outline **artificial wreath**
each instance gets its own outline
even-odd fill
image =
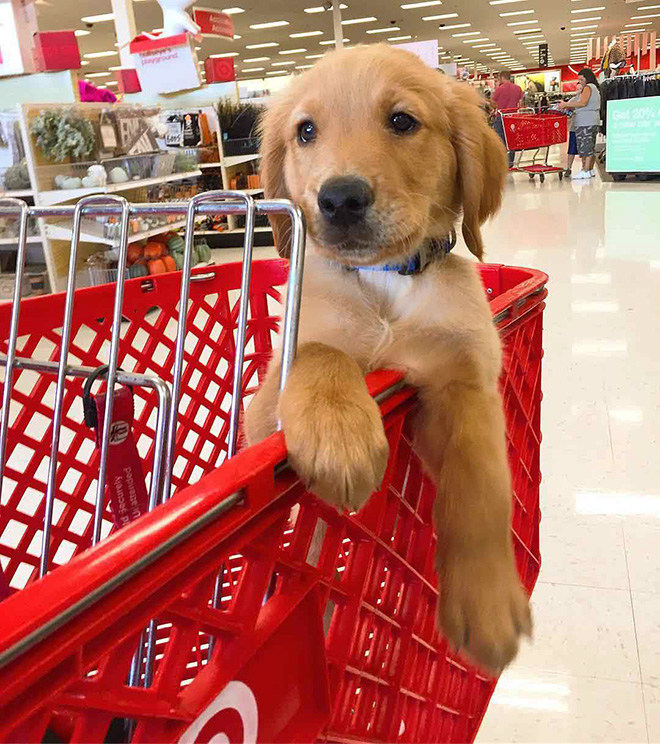
[[[62,162],[70,158],[76,160],[89,156],[94,150],[96,143],[95,131],[92,124],[87,118],[76,115],[73,111],[63,110],[42,110],[32,123],[30,128],[31,134],[36,138],[36,143],[47,159],[58,162]]]

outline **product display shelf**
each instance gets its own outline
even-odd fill
[[[177,231],[185,226],[185,219],[168,224],[163,224],[145,231],[137,232],[129,235],[128,240],[129,243],[141,241],[162,233]],[[116,238],[105,236],[102,230],[95,231],[92,226],[85,225],[81,231],[80,238],[80,242],[90,242],[108,245],[112,246],[116,244],[117,240]],[[72,235],[72,228],[67,224],[48,224],[45,228],[46,234],[49,238],[57,240],[70,240]]]
[[[0,237],[0,247],[9,246],[17,246],[18,237]],[[27,237],[26,242],[28,244],[39,244],[43,241],[40,235],[33,235]]]
[[[11,198],[34,198],[34,192],[32,189],[22,190],[4,191],[0,189],[0,199]]]

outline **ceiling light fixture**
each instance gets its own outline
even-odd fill
[[[270,57],[258,57],[254,58],[248,58],[243,60],[244,63],[251,63],[267,61],[271,59]]]
[[[533,14],[535,11],[531,9],[527,10],[511,11],[508,12],[500,13],[500,17],[511,17],[516,16]]]
[[[579,14],[591,12],[601,11],[607,8],[604,6],[596,6],[598,7],[584,8],[576,9],[571,11],[572,14]]]
[[[417,2],[402,4],[401,7],[403,9],[415,9],[440,5],[442,4],[442,0],[427,0],[423,2]]]
[[[85,77],[91,78],[102,77],[106,77],[111,76],[111,72],[97,72],[93,73],[88,73]]]
[[[473,44],[476,42],[490,41],[488,37],[483,37],[481,38],[465,40],[463,43],[469,44]]]
[[[114,13],[104,13],[106,14],[101,14],[82,17],[81,20],[85,23],[91,23],[91,24],[99,22],[114,21]]]
[[[290,38],[298,38],[311,37],[316,36],[323,35],[324,31],[310,31],[306,32],[301,32],[290,34],[289,35]]]
[[[119,52],[116,50],[109,50],[105,51],[95,52],[84,54],[83,56],[90,59],[107,57],[112,56],[118,55]]]
[[[446,14],[441,14],[430,16],[421,17],[423,21],[432,21],[456,18],[458,17],[458,13],[444,13]]]
[[[241,72],[253,72],[262,71],[266,68],[260,67],[256,67],[254,68],[242,68]]]
[[[660,13],[655,13],[657,14],[651,14],[641,15],[631,16],[631,20],[642,20],[650,18],[655,18],[660,17]]]
[[[530,20],[511,22],[507,23],[507,26],[512,27],[516,26],[529,25],[531,24],[534,25],[538,24],[539,20],[533,19],[535,20]]]
[[[86,60],[82,60],[81,62],[81,66],[86,66],[92,63]]]
[[[280,61],[274,62],[273,61],[272,66],[287,66],[294,65],[296,64],[295,60],[288,60],[286,61]],[[317,55],[318,57],[322,57],[324,55]],[[305,57],[308,58],[310,57]]]
[[[327,40],[319,42],[320,45],[332,45],[336,44],[334,39],[332,40]],[[348,43],[350,40],[347,38],[342,39],[343,43]]]
[[[539,28],[536,28],[532,29],[520,29],[512,32],[516,35],[532,33],[538,33],[542,31],[543,30]]]
[[[573,32],[578,32],[583,30],[590,29],[598,28],[598,24],[590,24],[582,26],[577,26],[572,29]]]
[[[400,27],[396,26],[392,26],[388,28],[373,29],[369,29],[365,32],[368,34],[374,34],[387,33],[393,31],[401,31]]]
[[[480,36],[482,32],[478,31],[473,31],[469,32],[464,32],[453,34],[452,33],[452,37],[457,38],[472,36]]]
[[[592,31],[587,31],[589,32],[574,33],[570,35],[573,37],[577,37],[594,36],[596,32]]]
[[[267,71],[266,74],[271,76],[276,75],[290,75],[290,72],[285,70],[280,70],[276,71]]]
[[[602,20],[602,16],[591,16],[593,17],[583,18],[578,18],[572,19],[571,18],[570,23],[582,23],[586,22]]]
[[[403,35],[401,36],[387,37],[387,41],[401,41],[410,39],[413,37],[410,35]]]
[[[295,67],[295,69],[308,69],[314,66],[310,64],[305,64],[307,65],[300,65]]]
[[[275,47],[279,46],[279,43],[273,42],[262,43],[256,44],[246,45],[246,49],[255,49],[262,48]],[[216,56],[222,56],[221,54]]]
[[[525,1],[527,0],[489,0],[489,4],[494,6],[499,5],[512,4]]]
[[[281,55],[292,54],[297,54],[306,52],[308,50],[305,48],[295,48],[297,49],[286,50],[282,50],[277,53]]]
[[[220,58],[235,57],[239,56],[239,52],[228,52],[224,53],[214,54],[210,55],[210,58]]]
[[[288,21],[284,20],[276,21],[254,24],[250,25],[250,29],[257,30],[266,29],[279,27],[291,25]]]
[[[317,6],[313,7],[305,8],[303,12],[310,13],[321,13],[327,10],[331,10],[331,8],[327,8],[323,6]],[[340,9],[344,10],[349,8],[346,4],[340,2]]]
[[[353,25],[374,22],[378,20],[376,17],[372,16],[357,18],[342,20],[341,23],[343,25]]]
[[[73,32],[76,37],[80,37],[90,35],[91,31],[80,29],[78,29]]]
[[[440,26],[439,28],[441,31],[452,30],[460,28],[464,28],[471,27],[471,23],[462,23],[458,24],[453,24]]]
[[[318,54],[307,55],[306,54],[305,59],[315,59],[323,57],[324,56],[323,52]],[[290,62],[279,62],[275,63],[272,63],[275,65],[279,65],[290,64]]]
[[[231,15],[243,13],[246,11],[242,8],[238,7],[229,7],[231,8],[226,8],[221,11],[222,12],[228,15]]]

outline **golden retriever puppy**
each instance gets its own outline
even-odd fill
[[[262,176],[267,198],[290,198],[305,211],[308,235],[298,354],[283,394],[278,393],[279,362],[274,358],[263,386],[246,413],[247,440],[254,443],[272,433],[280,419],[294,468],[314,493],[340,509],[358,510],[381,482],[389,451],[378,408],[367,392],[363,374],[380,367],[399,369],[419,391],[420,411],[416,434],[418,451],[437,488],[435,514],[438,537],[437,569],[440,582],[439,623],[450,643],[487,670],[498,672],[516,656],[520,636],[531,632],[530,610],[516,571],[510,532],[511,484],[505,444],[505,425],[498,385],[501,363],[501,347],[474,263],[448,253],[453,227],[460,219],[467,246],[480,259],[483,254],[480,225],[499,209],[507,166],[503,145],[487,125],[477,93],[429,68],[411,54],[382,44],[330,53],[288,87],[272,105],[263,118]],[[280,253],[287,253],[287,224],[275,216],[272,225]]]

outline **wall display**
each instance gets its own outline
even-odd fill
[[[607,106],[607,154],[606,168],[609,173],[660,173],[660,95],[646,98],[633,98],[621,100],[609,100]]]
[[[514,76],[514,81],[524,92],[532,86],[536,88],[535,92],[542,93],[559,93],[561,85],[561,72],[558,70],[548,70],[550,71],[532,73],[518,74]]]

